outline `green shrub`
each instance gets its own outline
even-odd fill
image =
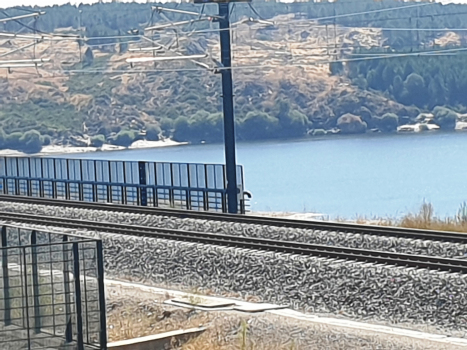
[[[126,147],[128,147],[135,141],[138,136],[137,132],[133,130],[122,130],[113,138],[112,143],[115,145]]]
[[[174,125],[173,139],[180,142],[189,140],[190,138],[190,129],[189,125],[188,118],[181,116],[175,120]]]
[[[171,134],[174,128],[174,120],[171,119],[167,117],[163,117],[159,122],[162,130],[162,134],[166,137],[169,137]]]
[[[352,114],[348,113],[343,115],[339,118],[337,122],[337,126],[341,131],[343,133],[350,134],[361,133],[365,133],[367,128],[367,124],[361,120],[361,118]]]
[[[173,139],[177,141],[202,142],[200,141],[211,142],[221,142],[223,137],[222,128],[223,122],[222,113],[213,113],[211,114],[204,110],[200,110],[191,117],[190,118],[182,117],[177,118],[174,125]]]
[[[95,147],[99,147],[99,148],[103,146],[106,141],[105,135],[99,134],[94,136],[91,139],[91,146]]]
[[[51,144],[51,137],[48,135],[44,135],[41,137],[42,145],[47,146]]]
[[[392,132],[396,131],[399,123],[399,118],[396,114],[392,113],[387,113],[382,116],[382,117],[378,118],[378,128],[383,132]]]
[[[440,127],[442,129],[451,129],[451,130],[455,128],[457,119],[457,114],[453,111],[445,107],[436,106],[433,110],[434,119],[434,123]]]
[[[19,148],[16,148],[19,150],[25,153],[37,153],[41,151],[42,149],[42,144],[41,135],[38,131],[34,130],[30,130],[23,134],[19,140]]]
[[[0,128],[0,148],[5,148],[6,144],[7,136],[4,131],[4,130]]]
[[[150,124],[146,126],[146,139],[149,141],[157,141],[161,138],[159,136],[161,133],[161,129],[159,125],[155,124]]]
[[[21,132],[14,132],[6,136],[6,148],[17,150],[20,148],[20,140],[23,135]]]
[[[252,111],[247,113],[244,120],[240,123],[239,128],[239,134],[243,139],[248,140],[256,140],[273,138],[277,137],[280,130],[280,124],[279,119],[272,116],[266,113],[256,111]]]

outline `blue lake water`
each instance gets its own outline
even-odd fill
[[[421,134],[332,137],[319,140],[303,140],[248,143],[239,143],[237,149],[238,163],[244,166],[246,190],[253,192],[252,209],[256,211],[274,211],[317,212],[336,217],[354,218],[358,215],[371,216],[400,216],[408,211],[417,211],[424,200],[431,202],[439,216],[454,215],[462,202],[467,199],[467,133],[431,133]],[[224,163],[223,144],[210,145],[191,145],[162,148],[76,154],[72,158],[94,158],[114,160],[139,160],[207,163]]]

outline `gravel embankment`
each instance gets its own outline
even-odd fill
[[[112,234],[79,232],[83,234],[100,237],[104,240],[106,267],[106,273],[108,277],[188,290],[198,288],[220,295],[237,295],[243,298],[256,296],[267,302],[290,305],[293,309],[307,312],[329,314],[372,322],[402,325],[415,329],[464,337],[467,320],[465,309],[467,305],[467,276],[419,269],[413,269],[301,256],[279,253],[263,252],[139,237],[130,237]],[[65,209],[48,207],[24,206],[22,211],[42,215],[56,215],[97,220],[152,225],[163,225],[167,227],[213,231],[223,229],[229,233],[259,235],[281,234],[286,235],[291,234],[291,230],[266,227],[257,229],[239,224],[212,223],[201,221],[132,215],[128,214]],[[448,247],[448,244],[431,242],[432,246]],[[324,233],[309,233],[314,237],[325,237]],[[344,234],[334,234],[336,238],[346,239]],[[287,238],[301,237],[298,232]],[[10,210],[15,210],[14,206],[9,204]],[[455,249],[446,249],[447,253]]]
[[[263,225],[256,225],[195,219],[185,219],[165,216],[145,215],[81,209],[6,202],[0,202],[0,211],[21,212],[37,215],[66,217],[80,219],[112,222],[146,226],[161,227],[202,232],[228,234],[233,235],[311,243],[354,248],[378,250],[400,253],[438,256],[450,258],[467,258],[467,244],[418,240],[403,238],[396,238],[375,236],[364,234],[355,234],[330,231],[276,227]]]

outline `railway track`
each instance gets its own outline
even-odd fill
[[[278,218],[262,217],[250,215],[239,215],[210,212],[203,212],[161,208],[135,206],[121,205],[106,203],[80,202],[76,201],[30,197],[26,197],[6,195],[0,195],[0,201],[14,202],[31,204],[48,205],[94,210],[100,210],[148,215],[168,216],[172,217],[219,221],[280,227],[332,231],[345,233],[364,234],[379,236],[395,237],[467,244],[467,234],[454,232],[426,230],[381,226],[319,221],[313,221],[295,220]]]
[[[156,238],[221,246],[251,249],[261,251],[277,252],[327,258],[382,264],[388,265],[430,269],[441,271],[467,273],[467,260],[395,253],[350,248],[282,241],[227,235],[194,232],[182,230],[120,224],[52,217],[47,217],[5,212],[0,212],[0,220],[8,222],[23,223],[33,225],[38,225],[104,232],[124,235]]]

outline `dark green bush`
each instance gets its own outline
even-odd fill
[[[451,129],[451,130],[455,128],[457,119],[457,114],[453,111],[445,107],[436,106],[433,110],[434,119],[434,123],[439,126],[440,126],[441,129]]]
[[[365,133],[367,128],[367,127],[366,123],[362,121],[360,117],[354,115],[349,113],[343,115],[339,118],[337,122],[337,126],[341,131],[343,133],[350,134],[361,133]]]
[[[392,113],[387,113],[382,116],[382,117],[378,118],[378,128],[383,132],[392,132],[396,131],[399,123],[399,118],[396,114]]]
[[[191,134],[189,125],[188,118],[181,116],[175,120],[174,125],[173,140],[181,142],[186,141],[190,139],[191,138]]]
[[[243,139],[248,140],[255,140],[273,138],[279,137],[278,136],[280,128],[280,124],[278,119],[264,112],[252,111],[253,112],[248,112],[245,118],[239,125],[239,134]]]
[[[34,130],[30,130],[25,133],[20,137],[19,142],[19,147],[17,148],[16,149],[25,153],[31,154],[32,153],[37,153],[41,151],[42,149],[42,144],[41,135],[38,131]]]
[[[161,138],[159,136],[161,133],[161,129],[159,125],[155,124],[150,124],[146,126],[146,139],[149,141],[157,141]]]
[[[4,130],[0,128],[0,147],[1,149],[5,148],[7,139],[7,135],[5,134]]]
[[[165,135],[168,135],[174,128],[174,120],[170,119],[170,118],[165,117],[160,120],[160,126]]]
[[[191,118],[181,117],[177,118],[174,124],[174,128],[173,139],[177,141],[202,142],[200,141],[211,142],[218,142],[222,141],[223,137],[222,129],[223,125],[223,120],[222,113],[213,113],[211,114],[203,110],[196,112]]]
[[[91,146],[96,147],[102,147],[106,141],[105,135],[99,134],[94,136],[91,139]]]
[[[138,137],[139,133],[133,130],[122,130],[112,139],[112,144],[125,147],[129,147]]]
[[[48,135],[44,135],[41,137],[42,145],[47,146],[51,144],[51,137]]]
[[[6,148],[17,150],[19,150],[20,146],[21,145],[20,140],[23,135],[21,132],[14,132],[6,136]]]

